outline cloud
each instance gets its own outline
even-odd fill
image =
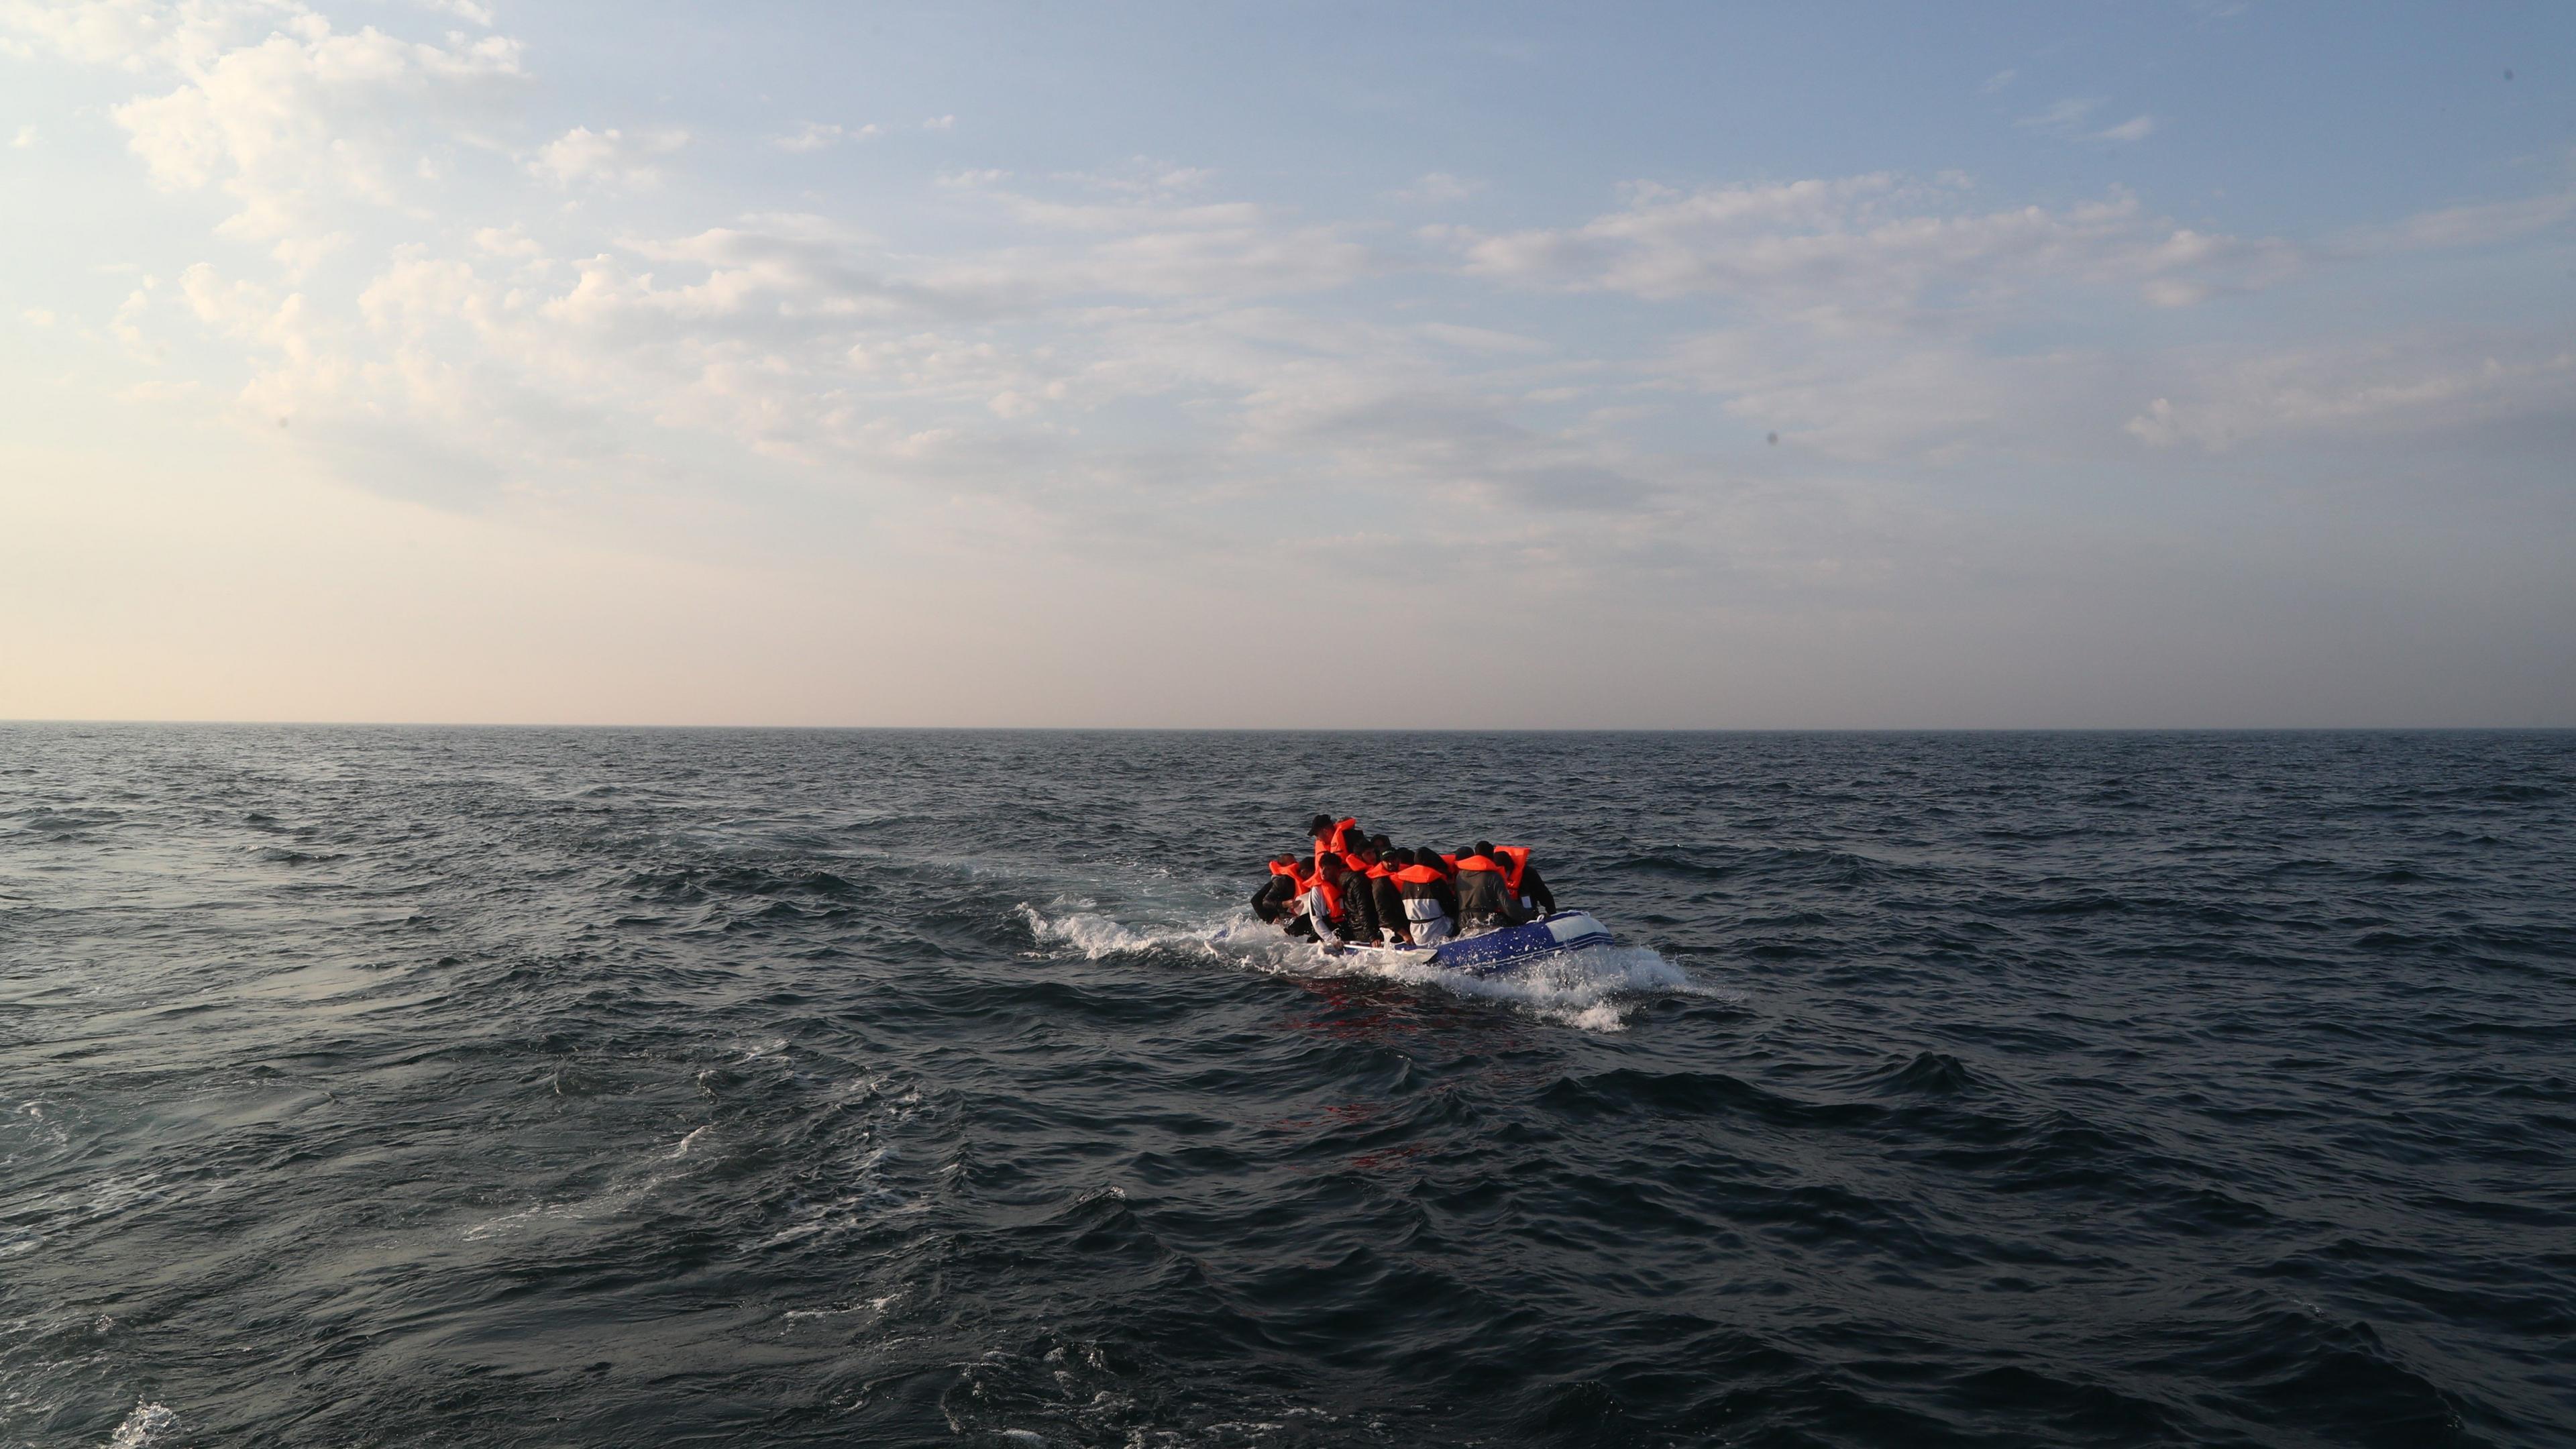
[[[1996,73],[1988,78],[1981,87],[1981,91],[1986,94],[1998,93],[2013,83],[2019,72],[2015,69],[2007,68]]]
[[[33,124],[19,126],[11,139],[11,149],[31,149],[37,144],[39,132]]]
[[[1440,204],[1463,200],[1485,189],[1485,183],[1441,172],[1429,172],[1420,177],[1413,185],[1398,193],[1399,199],[1422,204]]]
[[[2126,191],[2056,210],[2030,206],[1980,212],[1966,206],[1964,185],[1877,174],[1679,193],[1651,185],[1632,188],[1632,205],[1577,227],[1485,236],[1459,229],[1441,234],[1462,250],[1467,273],[1526,285],[1617,291],[1662,301],[1701,293],[1775,307],[1831,304],[1845,310],[1987,305],[2057,280],[2132,287],[2156,305],[2175,305],[2272,284],[2300,265],[2297,250],[2283,243],[2200,234],[2152,216]]]
[[[796,133],[772,138],[770,144],[778,149],[801,153],[821,150],[849,141],[862,141],[882,135],[881,129],[872,123],[853,128],[835,124],[808,122]]]
[[[1524,354],[1536,354],[1550,351],[1549,344],[1532,338],[1496,330],[1436,322],[1423,324],[1418,329],[1425,335],[1450,346],[1472,352]]]
[[[2060,100],[2042,112],[2017,119],[2013,124],[2017,127],[2059,133],[2071,133],[2083,124],[2089,116],[2104,103],[2098,98],[2069,98]]]
[[[324,218],[342,204],[399,207],[425,167],[422,132],[461,123],[523,77],[518,42],[502,35],[417,43],[369,27],[343,33],[325,17],[299,5],[201,2],[177,6],[126,3],[74,6],[16,5],[0,13],[0,24],[63,56],[178,80],[174,88],[140,95],[108,111],[155,184],[174,192],[219,187],[238,207],[217,232],[231,239],[272,243],[281,263],[304,267],[339,243],[339,230]]]
[[[2067,98],[2059,101],[2042,112],[2019,118],[2013,123],[2016,127],[2068,138],[2101,142],[2132,143],[2144,140],[2156,130],[2159,123],[2153,115],[2143,114],[2100,130],[2085,130],[2088,120],[2105,104],[2101,98]]]
[[[2380,438],[2543,416],[2576,425],[2576,351],[2536,349],[2525,339],[2402,339],[2365,345],[2302,349],[2208,360],[2188,378],[2189,391],[2155,397],[2123,426],[2127,434],[2150,447],[2167,448],[2186,443],[2219,453],[2261,441],[2295,437]]]
[[[926,131],[942,132],[953,130],[957,119],[952,113],[926,119],[920,123],[922,129]]]
[[[2576,195],[2557,193],[2490,203],[2459,206],[2421,213],[2389,226],[2361,228],[2345,233],[2335,241],[2334,248],[2341,253],[2358,256],[2374,256],[2445,248],[2489,245],[2542,233],[2576,214]]]
[[[477,250],[489,255],[524,258],[534,258],[543,255],[543,247],[526,233],[523,227],[515,224],[507,228],[487,227],[476,229],[472,239]]]
[[[662,128],[630,134],[614,127],[596,132],[578,125],[540,149],[527,165],[530,173],[562,187],[578,184],[616,184],[638,189],[656,187],[662,178],[656,161],[682,149],[691,137],[680,128]]]
[[[1011,531],[1014,566],[1043,550],[1147,549],[1218,576],[1266,565],[1280,497],[1311,498],[1346,552],[1422,580],[1519,578],[1538,588],[1720,587],[1887,589],[1908,542],[1900,504],[1927,479],[1997,476],[2012,463],[2075,490],[2159,447],[2237,448],[2275,437],[2385,436],[2467,420],[2559,415],[2566,368],[2534,346],[2392,351],[2372,367],[2171,350],[2188,317],[2126,331],[2141,305],[2179,307],[2252,291],[2347,260],[2536,235],[2568,216],[2564,196],[2456,207],[2310,244],[2180,227],[2128,190],[2043,205],[1983,194],[1963,176],[1887,172],[1688,189],[1641,180],[1547,225],[1498,232],[1288,207],[1209,167],[1144,156],[1054,173],[968,171],[861,203],[884,239],[821,212],[852,197],[746,197],[669,165],[685,133],[588,127],[518,138],[478,107],[525,81],[458,42],[381,47],[383,96],[337,80],[329,27],[272,34],[246,19],[188,61],[146,59],[153,97],[202,92],[222,121],[155,118],[135,156],[157,185],[232,188],[274,210],[278,267],[233,256],[119,308],[114,338],[140,360],[213,349],[248,378],[203,374],[270,447],[307,450],[354,485],[463,510],[511,507],[608,519],[677,497],[770,526],[807,508],[863,509],[890,550],[953,527]],[[214,75],[252,60],[277,67],[285,116],[262,122]],[[860,140],[872,130],[816,122],[770,143],[791,150]],[[445,189],[416,163],[454,147],[484,190]],[[1399,199],[1457,201],[1476,183],[1432,172]],[[613,193],[659,181],[650,206],[620,207]],[[1439,547],[1469,528],[1478,550]]]

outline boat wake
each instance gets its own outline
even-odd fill
[[[1689,997],[1738,1004],[1746,994],[1698,982],[1686,969],[1646,947],[1611,945],[1584,948],[1536,959],[1516,969],[1482,976],[1438,966],[1375,957],[1375,953],[1328,954],[1312,943],[1291,939],[1242,910],[1214,920],[1141,926],[1121,921],[1088,899],[1062,899],[1044,910],[1025,903],[1018,907],[1040,954],[1075,953],[1088,960],[1128,957],[1222,962],[1249,969],[1304,978],[1374,978],[1504,1004],[1551,1022],[1596,1032],[1624,1032],[1637,1009],[1658,998]]]

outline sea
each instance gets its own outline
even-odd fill
[[[0,727],[0,1446],[1449,1446],[2562,1446],[2576,1443],[2576,733],[1278,733],[685,730],[23,724]],[[1317,811],[1441,850],[1481,838],[1529,846],[1562,903],[1595,913],[1618,942],[1491,981],[1331,959],[1257,924],[1246,902]]]

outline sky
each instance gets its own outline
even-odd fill
[[[814,725],[1554,728],[2576,726],[2576,6],[2245,3],[1785,4],[668,3],[664,0],[0,0],[0,718]]]

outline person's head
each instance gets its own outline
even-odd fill
[[[1379,855],[1383,857],[1391,853],[1394,848],[1390,838],[1382,833],[1370,837],[1369,842],[1370,847]]]
[[[1477,853],[1472,846],[1460,846],[1455,853],[1455,858],[1462,861],[1473,856]]]
[[[1338,856],[1326,855],[1321,864],[1321,873],[1326,879],[1338,882],[1349,874],[1348,867]]]
[[[1494,847],[1490,841],[1479,840],[1474,847],[1475,853],[1482,856],[1491,857],[1494,851]]]
[[[1313,816],[1308,827],[1310,837],[1317,838],[1327,837],[1331,833],[1333,822],[1331,816],[1320,814]]]
[[[1388,857],[1391,863],[1400,868],[1407,868],[1416,864],[1416,855],[1412,849],[1399,847],[1392,850]]]
[[[1379,864],[1383,856],[1372,846],[1364,845],[1354,853],[1365,866]]]

